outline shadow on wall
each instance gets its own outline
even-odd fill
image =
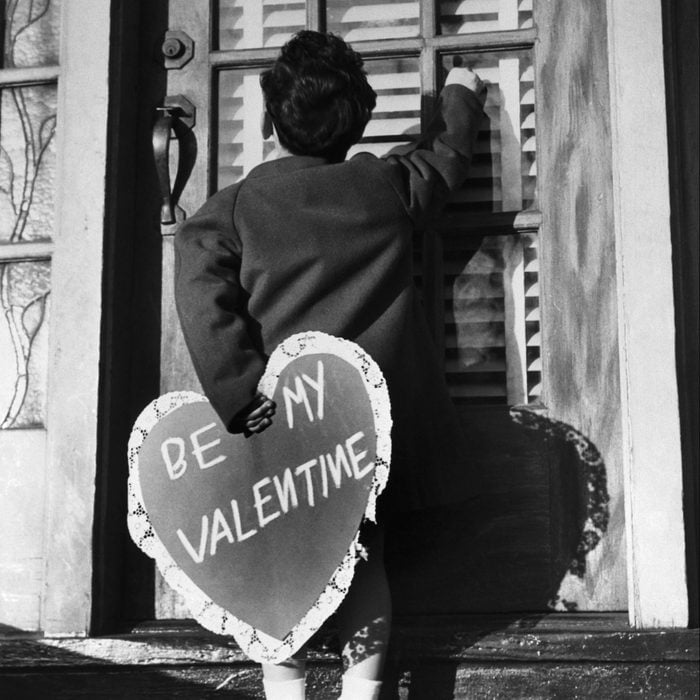
[[[460,630],[460,647],[471,646],[480,638],[526,616],[537,619],[551,610],[576,610],[576,603],[560,596],[564,582],[573,577],[581,582],[586,574],[587,558],[605,535],[610,517],[605,466],[597,447],[573,427],[518,406],[507,413],[494,411],[482,421],[481,445],[475,445],[485,475],[482,499],[423,513],[392,523],[388,532],[387,561],[397,615],[476,613],[497,613],[501,616],[479,621],[477,628]],[[384,699],[397,697],[399,682],[404,689],[402,698],[453,697],[458,660],[451,667],[443,657],[438,665],[429,661],[430,648],[421,649],[399,637],[393,640]]]
[[[146,666],[148,659],[135,656],[130,663],[111,663],[103,658],[94,658],[62,648],[38,637],[28,639],[28,633],[0,624],[0,697],[15,700],[90,698],[105,700],[150,700],[154,698],[225,698],[229,700],[255,700],[262,697],[261,670],[252,664],[237,663],[193,666],[189,664]],[[186,646],[186,639],[159,640],[164,647],[172,645]],[[210,635],[213,644],[221,644],[221,638]],[[109,643],[106,639],[103,650],[109,654]],[[142,642],[154,643],[144,635]]]
[[[534,406],[488,406],[464,411],[462,418],[470,441],[469,466],[476,468],[484,481],[480,499],[404,517],[389,524],[387,535],[387,562],[396,617],[447,614],[444,640],[432,639],[423,644],[398,631],[393,637],[382,699],[403,698],[440,700],[454,697],[458,660],[450,661],[446,655],[431,657],[431,648],[448,649],[459,623],[453,620],[458,613],[483,615],[469,621],[470,628],[459,629],[459,648],[468,648],[486,635],[504,629],[517,620],[519,626],[534,624],[550,610],[576,611],[575,592],[585,587],[589,557],[607,533],[610,516],[606,468],[597,446],[573,427],[551,418]],[[456,308],[454,324],[466,334],[458,343],[468,351],[481,346],[468,316],[458,319]],[[496,318],[487,306],[494,295],[463,290],[483,315]],[[506,118],[493,127],[504,140],[514,126]],[[496,156],[490,152],[479,155],[482,167],[494,166]],[[497,346],[484,338],[483,347]],[[492,182],[500,181],[494,169]],[[459,357],[469,364],[470,357]]]

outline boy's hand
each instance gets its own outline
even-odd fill
[[[449,72],[444,85],[455,84],[461,84],[474,92],[479,98],[484,99],[486,94],[486,85],[476,73],[467,67],[454,67]]]
[[[249,407],[248,413],[242,417],[244,424],[244,433],[247,435],[261,432],[271,425],[276,408],[275,402],[268,398],[263,393],[258,392],[254,400]]]

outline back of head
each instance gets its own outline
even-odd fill
[[[320,156],[334,162],[342,161],[350,147],[360,139],[376,102],[375,92],[368,83],[361,57],[337,36],[306,30],[298,33],[284,45],[278,58],[271,68],[263,72],[260,78],[267,110],[276,128],[280,143],[293,154]]]

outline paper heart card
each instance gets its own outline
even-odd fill
[[[391,413],[387,385],[377,363],[355,343],[319,332],[306,332],[289,337],[273,351],[258,389],[277,403],[277,412],[270,428],[249,436],[228,433],[206,398],[194,392],[170,392],[150,403],[135,422],[129,443],[129,531],[135,543],[155,561],[167,583],[182,595],[196,621],[216,633],[233,636],[246,654],[258,662],[278,663],[292,656],[336,609],[349,589],[357,561],[363,553],[358,530],[365,519],[374,520],[377,499],[387,483],[391,453]]]

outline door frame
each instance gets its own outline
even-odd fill
[[[688,621],[688,592],[686,583],[679,412],[676,378],[674,305],[669,216],[668,156],[662,22],[658,0],[607,0],[614,182],[613,188],[622,393],[628,583],[631,625],[641,627],[686,626]],[[136,358],[118,359],[118,353],[127,351],[109,312],[120,292],[107,284],[103,301],[102,340],[93,357],[108,357],[112,346],[112,362],[102,363],[100,414],[96,414],[96,390],[84,415],[90,425],[81,423],[83,434],[96,434],[99,420],[102,449],[98,451],[95,442],[87,439],[73,458],[68,451],[75,446],[76,428],[70,428],[67,412],[50,414],[68,432],[56,432],[51,450],[65,485],[93,494],[95,477],[99,483],[95,516],[95,589],[89,590],[93,571],[88,556],[77,570],[61,565],[61,547],[50,552],[47,600],[55,599],[48,631],[105,632],[115,629],[114,600],[124,596],[124,587],[114,590],[107,582],[119,554],[115,538],[108,533],[120,511],[109,504],[119,503],[125,487],[114,475],[126,467],[113,470],[115,458],[120,460],[119,443],[124,431],[124,419],[117,431],[108,421],[117,406],[135,406],[135,382],[110,382],[110,372],[124,362],[131,365]],[[66,8],[66,53],[62,62],[66,83],[106,88],[108,36],[116,17],[138,26],[139,12],[136,0],[79,0]],[[150,222],[142,217],[127,177],[108,172],[105,146],[100,161],[108,179],[108,212],[131,211],[119,221],[105,219],[105,250],[116,250],[116,243],[148,230]],[[109,88],[113,103],[125,100],[136,76],[126,57],[129,47],[120,31],[112,33],[112,66]],[[70,32],[71,23],[84,14],[101,15],[87,45]],[[92,518],[71,517],[71,536],[84,550],[92,540]],[[61,492],[54,486],[50,495],[54,523],[65,530],[65,507],[59,500]],[[128,117],[122,125],[111,116],[110,140],[130,137]],[[70,363],[61,361],[52,385],[59,386],[71,373]],[[102,110],[106,105],[86,87],[81,111],[94,100]],[[97,202],[104,200],[103,182],[89,183]],[[57,603],[69,588],[71,605],[60,609]],[[639,144],[655,157],[640,162]],[[77,329],[75,324],[60,331],[64,340]],[[639,192],[645,192],[647,206],[639,207]],[[91,214],[97,218],[106,210],[95,207]],[[83,144],[83,131],[70,136]],[[106,260],[105,279],[113,275]],[[640,27],[644,27],[645,41],[639,42]],[[79,240],[81,227],[76,225],[73,234]],[[650,279],[654,281],[654,294],[649,294]],[[107,123],[105,110],[97,113]],[[140,298],[133,290],[129,300]],[[646,97],[651,89],[654,104]],[[101,298],[98,290],[91,302]]]
[[[689,596],[686,583],[686,543],[683,512],[683,468],[676,360],[669,174],[662,12],[659,0],[608,0],[608,46],[610,73],[614,187],[613,191],[616,261],[618,284],[618,313],[625,492],[629,610],[631,624],[636,627],[687,626]]]
[[[92,537],[97,439],[98,396],[101,348],[103,249],[105,210],[105,178],[107,159],[107,118],[109,95],[110,0],[74,0],[62,4],[57,122],[57,178],[55,243],[52,254],[52,309],[49,328],[49,372],[48,383],[46,489],[42,495],[45,501],[43,590],[40,623],[45,634],[85,634],[89,623],[89,604],[92,594]]]

